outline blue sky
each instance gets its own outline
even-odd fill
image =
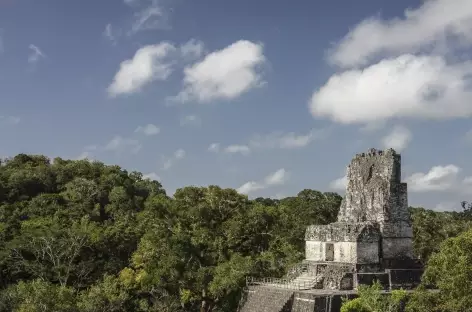
[[[43,0],[1,0],[0,5],[0,150],[3,156],[27,153],[74,159],[87,157],[141,172],[152,178],[158,177],[170,194],[183,185],[214,185],[236,188],[252,197],[262,196],[279,197],[294,195],[305,187],[324,191],[341,190],[345,168],[354,155],[371,147],[397,149],[403,155],[403,177],[410,185],[410,204],[445,210],[458,209],[460,201],[470,198],[472,179],[471,148],[472,83],[472,2],[465,0],[392,1],[366,0],[297,1],[296,5],[287,1],[165,0]]]

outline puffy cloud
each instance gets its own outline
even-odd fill
[[[174,152],[174,157],[177,159],[182,159],[184,158],[186,154],[185,150],[181,149],[179,149]]]
[[[465,177],[463,180],[463,184],[467,185],[468,186],[472,186],[472,176],[467,176],[469,177]]]
[[[213,152],[219,152],[220,148],[220,144],[218,143],[214,143],[210,144],[210,145],[208,149],[208,151]]]
[[[239,153],[246,156],[250,154],[250,149],[248,146],[244,145],[228,145],[224,150],[225,153],[236,154],[234,153]]]
[[[124,138],[120,136],[115,136],[114,138],[105,145],[104,150],[107,151],[122,152],[129,151],[134,154],[138,153],[141,150],[142,146],[137,140],[126,138]]]
[[[129,35],[132,35],[142,31],[159,29],[167,27],[167,16],[163,8],[157,0],[152,0],[149,5],[138,11],[134,14],[134,18]],[[132,0],[128,0],[124,3],[135,6],[140,3],[140,1]],[[143,3],[146,1],[142,1]]]
[[[204,44],[201,40],[192,39],[180,46],[180,50],[182,58],[185,60],[193,60],[197,59],[203,55],[204,51]]]
[[[185,158],[186,154],[185,150],[181,149],[177,149],[173,154],[171,158],[170,156],[169,158],[164,157],[164,162],[162,168],[163,170],[167,170],[171,168],[175,163],[175,162],[184,158]]]
[[[406,148],[406,147],[410,142],[412,138],[412,134],[411,133],[406,127],[402,126],[395,126],[391,132],[382,139],[382,143],[385,149],[389,148],[393,148],[394,149],[398,152],[400,152]]]
[[[142,133],[147,136],[156,135],[160,133],[160,128],[156,126],[153,124],[148,124],[144,126],[138,126],[135,131],[135,133]]]
[[[168,58],[169,54],[175,51],[175,46],[167,42],[163,42],[158,44],[144,46],[137,51],[132,59],[129,59],[122,62],[118,71],[115,75],[112,83],[108,88],[108,94],[113,97],[124,94],[131,94],[139,91],[151,82],[157,80],[166,80],[172,72],[172,68],[173,62],[166,60]]]
[[[337,191],[345,191],[348,183],[348,180],[347,175],[343,175],[345,176],[339,178],[335,180],[330,183],[330,188]]]
[[[192,125],[196,126],[201,124],[201,118],[195,115],[188,115],[181,118],[180,123],[181,126],[187,126]]]
[[[239,153],[246,156],[250,154],[252,150],[271,149],[277,148],[282,149],[290,149],[303,148],[315,140],[323,138],[327,135],[327,129],[321,129],[319,130],[312,130],[304,134],[299,134],[292,132],[284,132],[278,131],[265,135],[256,134],[251,138],[247,144],[236,144],[230,145],[221,149],[219,143],[214,143],[207,149],[212,152],[219,152],[221,151],[232,154]]]
[[[468,0],[430,0],[424,1],[421,6],[415,9],[407,9],[402,18],[394,18],[390,20],[382,20],[378,17],[371,17],[361,22],[355,27],[330,51],[329,58],[331,62],[342,67],[351,67],[368,64],[372,58],[381,54],[401,54],[407,52],[418,52],[426,48],[440,44],[451,46],[449,38],[453,38],[461,44],[472,44],[472,2]]]
[[[397,117],[426,118],[444,119],[466,117],[472,115],[472,107],[469,103],[472,98],[470,89],[472,76],[472,62],[452,65],[447,64],[443,58],[438,56],[416,56],[408,54],[392,59],[386,59],[362,70],[351,70],[338,74],[333,75],[324,86],[314,92],[309,105],[310,111],[314,117],[328,117],[337,122],[348,124],[377,122]]]
[[[237,97],[251,89],[258,86],[262,83],[262,79],[259,68],[265,61],[262,45],[245,40],[240,40],[221,50],[216,51],[209,54],[201,61],[184,69],[183,90],[175,97],[169,99],[172,101],[185,102],[193,100],[200,102],[208,102],[220,99],[232,99]]]
[[[460,168],[454,165],[450,164],[445,166],[435,166],[430,169],[428,173],[422,173],[418,172],[413,174],[406,179],[410,191],[415,192],[442,191],[450,190],[457,185],[457,180]]]
[[[152,173],[148,173],[143,175],[143,179],[153,180],[157,181],[161,181],[161,178],[154,172],[150,172]]]
[[[284,184],[287,178],[287,171],[283,168],[269,175],[264,179],[265,185],[271,186],[272,185],[279,185]]]
[[[249,146],[256,148],[275,148],[288,149],[301,148],[306,146],[315,140],[320,139],[326,136],[327,131],[323,129],[319,130],[314,130],[314,129],[305,134],[297,134],[293,132],[285,133],[280,131],[271,133],[267,135],[261,135],[257,134],[250,139]]]
[[[262,185],[254,181],[250,181],[245,183],[238,188],[237,187],[237,192],[243,194],[248,194],[258,190],[264,189],[264,185]]]
[[[31,52],[28,57],[28,62],[32,64],[36,63],[41,59],[46,57],[46,56],[42,51],[40,48],[33,44],[31,44],[30,43],[29,48],[31,51]]]
[[[283,168],[270,174],[263,179],[259,182],[253,181],[249,181],[240,186],[237,191],[242,194],[249,194],[254,192],[258,190],[266,189],[273,186],[279,185],[283,185],[287,180],[288,176],[288,172]]]

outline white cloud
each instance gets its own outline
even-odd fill
[[[109,40],[114,44],[116,44],[117,37],[119,36],[119,31],[118,33],[115,29],[114,31],[112,24],[108,23],[110,24],[107,24],[104,31],[103,32],[103,36],[107,38]]]
[[[141,48],[136,52],[133,58],[122,62],[118,71],[115,75],[112,83],[108,88],[109,95],[113,97],[123,94],[131,94],[139,91],[151,82],[157,80],[166,80],[172,72],[172,67],[173,63],[165,60],[175,49],[173,45],[167,42],[163,42],[153,45],[148,45]]]
[[[144,126],[138,126],[134,132],[137,133],[142,133],[145,135],[149,136],[156,135],[160,133],[160,128],[156,126],[153,124],[148,124]]]
[[[457,185],[457,180],[460,168],[454,165],[447,165],[445,166],[435,166],[431,168],[429,172],[425,173],[415,173],[410,176],[406,179],[410,191],[415,192],[442,191],[450,190]]]
[[[151,30],[161,29],[167,27],[166,15],[163,7],[159,5],[159,1],[153,0],[149,5],[134,14],[134,18],[129,35],[132,35],[142,31]],[[139,1],[129,1],[129,0],[124,2],[133,6],[139,3]]]
[[[234,154],[238,153],[246,156],[250,154],[252,150],[259,149],[272,149],[276,148],[283,149],[290,149],[303,148],[315,140],[323,138],[327,135],[328,129],[321,129],[317,130],[312,130],[304,134],[298,134],[291,132],[286,133],[284,132],[278,131],[265,135],[256,134],[249,140],[248,144],[235,144],[220,148],[220,143],[214,143],[207,149],[212,152],[218,152],[222,151],[226,153]]]
[[[330,188],[337,191],[345,191],[348,183],[348,180],[347,175],[343,175],[345,176],[339,178],[335,180],[330,183]]]
[[[238,193],[244,194],[248,194],[258,190],[260,190],[266,188],[262,185],[254,181],[249,181],[240,186],[240,187],[236,189]]]
[[[332,76],[324,86],[314,92],[309,105],[313,117],[328,117],[337,122],[345,124],[367,123],[402,117],[438,119],[459,118],[472,115],[472,105],[469,104],[472,98],[470,88],[472,80],[472,63],[467,63],[448,65],[442,57],[436,56],[416,56],[408,54],[392,59],[386,59],[362,70],[351,70]]]
[[[199,58],[203,55],[204,51],[204,44],[201,40],[192,39],[180,46],[180,49],[181,55],[184,60],[194,60]]]
[[[17,125],[22,120],[18,117],[14,116],[0,116],[0,124],[9,125]]]
[[[242,194],[249,194],[254,192],[258,190],[266,189],[273,186],[279,185],[283,185],[287,180],[288,176],[288,172],[283,168],[272,173],[265,177],[262,181],[258,182],[254,181],[250,181],[245,183],[238,188],[237,187],[237,191]]]
[[[250,153],[250,149],[248,146],[244,145],[228,145],[224,150],[224,152],[232,154],[239,153],[245,156],[249,155]]]
[[[468,0],[427,0],[419,8],[406,10],[403,18],[396,18],[389,20],[382,20],[377,17],[368,18],[357,25],[334,47],[329,56],[331,62],[343,67],[350,67],[368,64],[372,58],[383,53],[390,55],[408,52],[417,52],[423,49],[440,44],[445,45],[450,45],[450,38],[454,38],[461,44],[472,44],[472,2]]]
[[[46,57],[44,53],[42,52],[40,48],[33,44],[31,44],[30,43],[29,48],[31,51],[30,55],[28,57],[28,62],[33,64],[37,62],[41,59]]]
[[[382,143],[385,149],[389,148],[393,148],[394,149],[398,152],[400,152],[406,148],[406,147],[410,142],[412,138],[412,135],[410,131],[405,127],[399,125],[394,127],[392,131],[382,139]]]
[[[271,186],[272,185],[279,185],[284,184],[286,180],[288,177],[287,171],[283,168],[269,175],[264,179],[265,185]]]
[[[208,151],[213,152],[219,152],[220,148],[220,144],[218,143],[214,143],[210,144],[210,145],[208,149]]]
[[[209,54],[201,61],[191,66],[184,69],[184,85],[183,90],[175,97],[169,99],[172,101],[185,102],[193,100],[200,102],[209,102],[221,99],[234,99],[253,88],[262,85],[262,78],[259,68],[265,62],[265,58],[262,45],[245,40],[240,40],[221,50],[216,51]]]
[[[124,138],[120,136],[115,136],[112,140],[107,143],[104,148],[105,151],[122,152],[129,151],[134,154],[138,153],[141,150],[142,146],[137,140],[126,138]]]
[[[465,177],[463,180],[463,184],[467,185],[468,186],[472,186],[472,176],[467,176],[469,177]]]
[[[152,173],[148,173],[143,175],[143,179],[153,180],[157,181],[161,181],[161,178],[154,172],[150,172]]]
[[[326,130],[312,130],[305,134],[297,134],[293,132],[286,133],[278,131],[267,135],[254,135],[251,139],[249,143],[251,147],[258,148],[275,148],[288,149],[301,148],[306,146],[316,139],[322,138],[326,136]]]
[[[172,157],[167,158],[165,157],[163,158],[164,160],[162,168],[163,170],[167,170],[171,168],[175,163],[177,161],[183,159],[186,155],[186,154],[185,150],[181,149],[179,149],[174,152]]]
[[[195,115],[188,115],[181,118],[180,123],[181,126],[187,126],[192,125],[197,126],[201,124],[201,118]]]
[[[179,149],[174,152],[174,157],[177,159],[182,159],[184,158],[186,154],[185,150],[181,149]]]

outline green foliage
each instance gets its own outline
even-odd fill
[[[77,311],[76,304],[76,295],[74,289],[54,284],[41,280],[32,280],[34,281],[25,282],[21,281],[17,284],[10,287],[1,295],[0,311],[27,312],[39,312],[50,311],[73,312]]]
[[[383,294],[382,292],[383,288],[379,282],[375,282],[372,286],[360,286],[358,290],[358,298],[344,302],[341,309],[341,312],[402,312],[407,300],[407,293],[403,290],[394,290],[388,294]]]
[[[170,198],[159,182],[143,179],[143,174],[86,160],[75,161],[56,158],[52,164],[46,156],[21,154],[2,161],[0,168],[0,311],[69,311],[73,312],[114,311],[163,312],[204,311],[222,312],[235,311],[247,275],[281,277],[293,265],[304,258],[304,229],[311,224],[327,224],[335,221],[341,200],[338,194],[305,189],[295,196],[278,200],[263,198],[251,200],[232,189],[223,189],[217,186],[181,188]],[[471,233],[458,234],[470,228],[472,219],[469,207],[464,203],[464,213],[439,213],[412,207],[416,251],[428,265],[424,281],[440,287],[441,295],[433,296],[421,286],[409,299],[408,311],[467,311],[472,304],[467,296],[471,291]],[[360,288],[360,298],[343,303],[342,311],[397,311],[404,302],[406,294],[397,290],[388,296],[380,295],[380,284],[369,288]]]
[[[363,301],[359,298],[358,298],[344,302],[341,308],[340,312],[372,312],[368,308],[364,306]]]
[[[449,238],[442,243],[439,252],[433,254],[429,260],[423,278],[424,285],[433,285],[439,289],[440,303],[443,311],[453,312],[466,311],[472,311],[472,298],[470,295],[472,291],[472,229],[463,233],[456,237]]]
[[[216,186],[202,187],[188,187],[177,190],[173,197],[168,197],[158,181],[144,180],[141,173],[124,171],[119,167],[86,160],[74,161],[56,158],[52,164],[47,157],[21,154],[3,161],[0,167],[0,266],[1,299],[8,311],[35,311],[34,304],[46,311],[194,311],[202,309],[214,311],[234,311],[247,276],[283,275],[289,267],[302,259],[304,247],[303,235],[307,224],[334,222],[341,199],[338,194],[304,190],[297,196],[281,200],[257,199],[253,201],[231,189],[222,189]]]
[[[440,244],[449,237],[454,237],[466,230],[472,227],[472,217],[465,213],[437,212],[420,208],[412,208],[411,210],[413,223],[414,239],[414,247],[417,254],[424,263],[426,263],[431,255],[435,252],[439,251]]]

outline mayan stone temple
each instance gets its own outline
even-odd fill
[[[392,149],[383,151],[371,149],[366,153],[358,154],[351,162],[347,169],[348,182],[345,195],[338,214],[337,222],[326,225],[312,225],[307,228],[305,236],[306,244],[305,251],[306,259],[295,267],[283,278],[247,278],[247,288],[241,300],[240,312],[277,312],[281,311],[306,312],[339,312],[343,297],[354,298],[358,285],[369,285],[378,280],[387,292],[393,289],[412,289],[418,285],[423,271],[420,263],[413,254],[411,221],[408,209],[407,184],[401,182],[401,156]]]

